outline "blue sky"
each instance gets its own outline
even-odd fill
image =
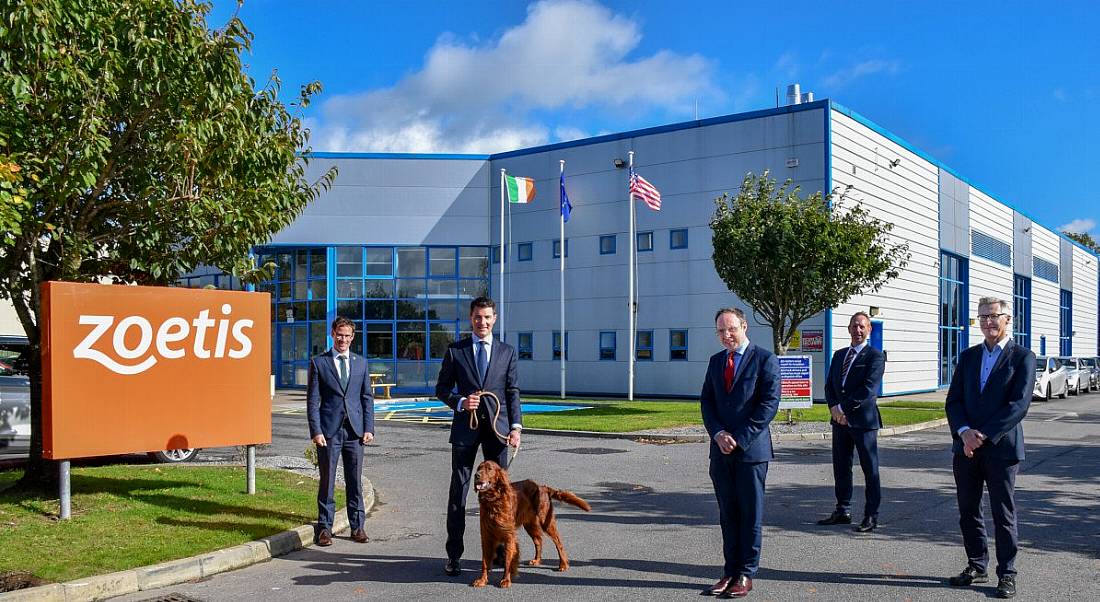
[[[688,120],[775,106],[776,88],[792,83],[858,111],[948,165],[978,187],[1046,225],[1100,234],[1100,110],[1100,37],[1095,30],[1100,4],[1094,1],[842,2],[783,2],[615,0],[351,1],[249,0],[239,14],[255,36],[252,53],[245,57],[250,73],[261,83],[276,68],[289,102],[303,83],[320,79],[325,90],[303,114],[313,132],[313,150],[486,153]],[[216,27],[236,10],[236,2],[218,1],[209,21]]]

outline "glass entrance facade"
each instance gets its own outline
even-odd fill
[[[940,370],[940,385],[949,385],[960,354],[967,345],[967,259],[945,252],[941,252],[939,280],[940,284]]]
[[[377,381],[395,385],[394,391],[405,393],[424,393],[433,390],[440,362],[447,346],[469,330],[468,307],[472,298],[489,295],[489,247],[453,246],[392,247],[386,246],[340,246],[336,247],[270,247],[257,250],[261,264],[272,260],[278,265],[274,278],[256,287],[272,294],[273,370],[279,387],[305,386],[309,358],[328,349],[328,326],[337,314],[355,321],[357,334],[351,350],[367,358]]]

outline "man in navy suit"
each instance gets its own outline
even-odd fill
[[[945,407],[953,440],[953,472],[956,484],[961,528],[968,565],[959,575],[949,578],[951,586],[966,586],[987,581],[988,545],[982,509],[983,484],[988,489],[993,519],[996,548],[998,584],[996,592],[999,598],[1010,598],[1016,595],[1016,572],[1014,564],[1018,549],[1014,486],[1019,464],[1024,458],[1024,436],[1021,422],[1027,414],[1034,387],[1036,360],[1032,351],[1013,342],[1008,326],[1011,319],[1009,302],[993,297],[979,299],[978,320],[985,341],[962,352],[951,380]]]
[[[361,477],[364,452],[363,446],[374,439],[374,408],[367,363],[362,357],[349,351],[355,334],[354,322],[338,316],[332,323],[331,334],[334,343],[330,350],[311,359],[308,372],[307,411],[310,436],[316,446],[320,480],[317,498],[318,518],[316,542],[320,547],[332,544],[332,526],[335,510],[334,490],[337,462],[343,459],[348,519],[352,530],[352,540],[362,544],[369,541],[364,529],[365,511]]]
[[[877,405],[877,398],[885,367],[885,356],[883,352],[869,345],[868,340],[872,327],[869,316],[863,312],[857,312],[851,317],[848,329],[851,339],[851,345],[834,353],[825,386],[825,395],[831,414],[832,436],[832,457],[835,486],[836,508],[830,516],[817,522],[821,525],[850,524],[852,520],[850,508],[853,493],[852,466],[853,450],[857,453],[865,480],[865,504],[863,521],[854,529],[858,532],[869,532],[877,528],[881,494],[877,442],[877,432],[883,425]]]
[[[521,438],[522,420],[515,351],[512,346],[494,339],[492,332],[497,316],[494,300],[480,296],[471,302],[470,313],[472,336],[451,344],[444,355],[436,386],[436,396],[454,411],[449,441],[452,446],[452,469],[447,509],[446,574],[454,577],[461,573],[460,560],[464,550],[465,512],[470,480],[479,446],[485,460],[492,460],[504,468],[508,468],[508,447],[519,447]],[[499,408],[490,398],[482,402],[483,392],[492,392],[499,401]]]
[[[761,544],[765,483],[769,462],[773,456],[769,424],[778,412],[781,388],[778,360],[773,353],[749,342],[745,314],[737,308],[722,308],[715,315],[717,336],[725,349],[711,357],[700,397],[702,418],[710,438],[710,474],[718,502],[723,543],[724,565],[723,578],[702,593],[726,598],[745,597],[752,588],[752,578],[758,569]]]

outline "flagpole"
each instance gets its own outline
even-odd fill
[[[500,325],[498,330],[501,336],[501,341],[505,340],[504,332],[505,326],[504,312],[505,300],[505,276],[506,248],[504,240],[505,230],[504,231],[505,224],[504,217],[505,209],[506,187],[505,176],[506,170],[502,167],[500,180],[501,190],[500,238],[500,274],[499,278],[500,284],[498,317]]]
[[[628,182],[629,196],[629,243],[628,266],[629,275],[628,292],[628,337],[630,341],[629,348],[628,373],[628,401],[634,399],[634,302],[635,240],[635,223],[634,196]],[[633,177],[634,151],[629,151],[630,176]]]
[[[560,398],[565,400],[566,375],[565,352],[565,272],[565,256],[564,225],[565,221],[564,216],[564,206],[559,199],[560,237],[560,305],[560,323],[561,343],[560,364]],[[563,177],[565,160],[560,160],[559,182]]]

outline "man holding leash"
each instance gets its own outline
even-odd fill
[[[471,302],[470,317],[472,336],[451,344],[445,352],[436,385],[436,396],[455,411],[449,440],[452,446],[452,467],[446,520],[447,530],[445,573],[449,576],[458,576],[461,571],[460,561],[464,547],[466,501],[477,451],[480,446],[484,460],[492,460],[507,470],[509,462],[508,447],[519,448],[522,424],[515,349],[502,341],[495,341],[492,332],[497,317],[495,302],[488,297],[478,297]]]

